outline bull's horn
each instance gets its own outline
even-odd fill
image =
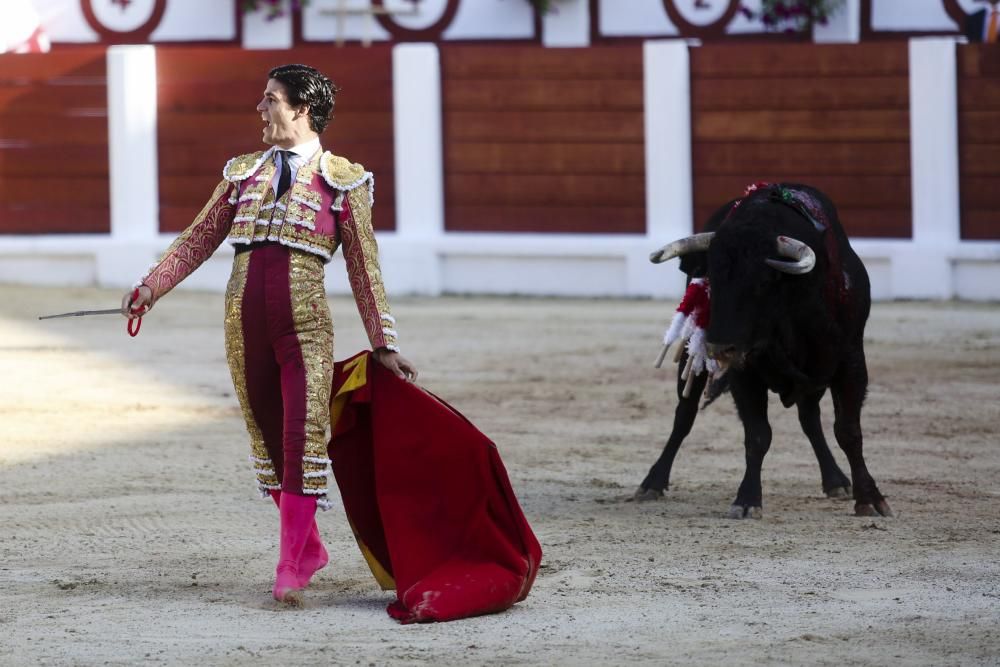
[[[815,252],[803,242],[793,238],[782,236],[778,236],[776,241],[777,255],[791,259],[796,261],[785,261],[770,259],[764,260],[768,265],[777,270],[785,273],[797,275],[808,273],[814,268],[816,260]]]
[[[713,232],[706,232],[697,234],[681,239],[675,241],[650,254],[650,261],[654,263],[661,263],[671,259],[677,257],[693,252],[706,251],[715,233]]]

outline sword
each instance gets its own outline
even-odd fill
[[[98,315],[121,314],[121,308],[115,308],[117,309],[93,310],[84,310],[51,315],[39,316],[38,319],[42,320],[71,317]]]
[[[39,320],[44,320],[71,317],[76,317],[98,315],[102,315],[121,314],[121,308],[115,308],[113,309],[83,310],[57,314],[41,316],[38,317]],[[144,306],[139,309],[133,309],[132,313],[140,313],[138,318],[127,320],[127,331],[131,337],[135,337],[139,332],[141,325],[142,315],[148,309]],[[133,300],[138,298],[139,293],[137,288],[132,295]],[[133,321],[135,326],[133,331]]]

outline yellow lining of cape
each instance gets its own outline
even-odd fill
[[[342,414],[343,410],[353,391],[364,386],[367,382],[367,362],[370,355],[364,354],[348,362],[344,368],[350,372],[347,378],[335,392],[332,398],[330,408],[332,434]],[[395,590],[396,586],[394,579],[386,570],[361,539],[353,523],[348,515],[348,521],[359,548],[374,577],[382,590]]]
[[[335,391],[330,404],[331,433],[335,432],[336,427],[351,392],[367,384],[367,361],[370,355],[364,354],[345,364],[345,370],[351,370],[350,374],[340,387]]]
[[[363,542],[359,536],[353,523],[348,517],[350,527],[362,554],[374,577],[382,590],[396,590],[396,585],[393,576],[389,574],[370,550]]]

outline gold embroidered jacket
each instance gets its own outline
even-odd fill
[[[299,167],[294,184],[276,201],[271,183],[276,169],[273,149],[239,156],[227,162],[223,172],[224,180],[217,186],[211,198],[189,227],[175,240],[160,259],[137,284],[145,284],[152,290],[155,302],[206,261],[225,239],[235,245],[271,241],[320,256],[328,262],[338,247],[342,246],[350,282],[357,306],[373,349],[385,347],[398,352],[397,335],[383,284],[372,223],[373,175],[358,164],[328,152],[317,152],[306,165]]]

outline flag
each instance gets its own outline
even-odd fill
[[[42,53],[50,51],[51,43],[38,14],[29,0],[23,0],[18,2],[7,3],[0,28],[0,53]]]

